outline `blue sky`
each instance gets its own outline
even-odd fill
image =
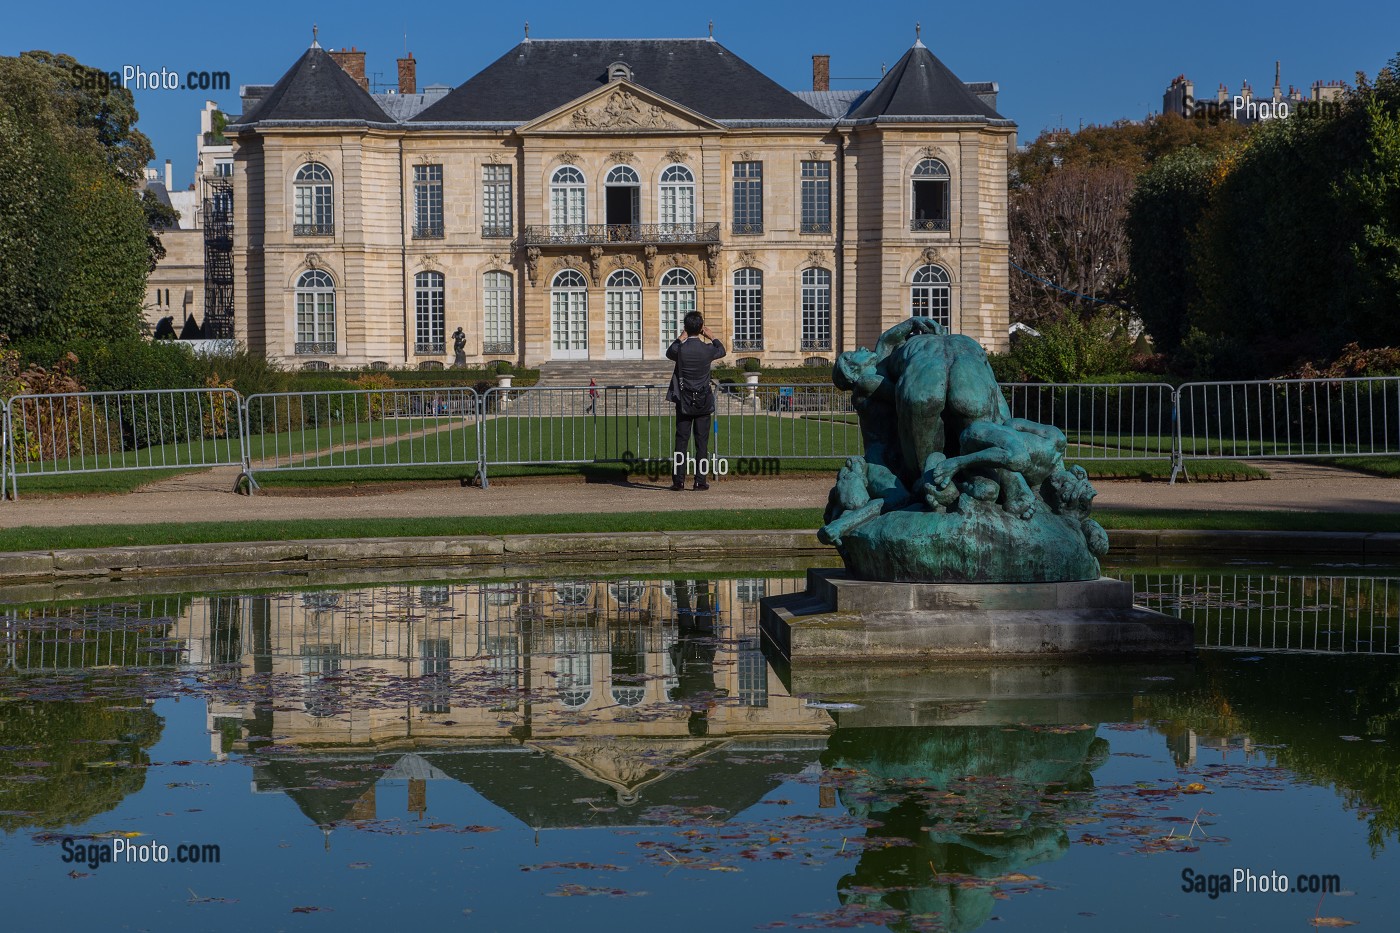
[[[403,53],[405,31],[418,65],[419,84],[459,84],[519,41],[525,19],[538,38],[704,36],[712,18],[717,39],[787,88],[810,88],[810,55],[830,53],[833,87],[867,87],[913,43],[915,21],[923,21],[923,41],[964,80],[997,80],[1002,88],[999,110],[1020,124],[1023,141],[1052,126],[1137,118],[1160,108],[1162,91],[1175,75],[1185,73],[1204,92],[1225,81],[1233,91],[1247,78],[1257,90],[1272,86],[1274,59],[1282,60],[1283,82],[1307,87],[1315,80],[1352,80],[1357,69],[1372,74],[1400,50],[1400,3],[1378,0],[1333,7],[1292,0],[1264,4],[1208,6],[1007,0],[993,5],[890,1],[875,3],[828,2],[588,3],[530,0],[520,3],[391,4],[350,2],[147,4],[148,15],[136,16],[137,5],[78,2],[13,4],[0,15],[0,55],[36,48],[71,54],[86,64],[113,72],[132,64],[147,69],[229,71],[233,90],[212,95],[223,106],[236,112],[238,84],[275,82],[309,44],[314,21],[325,47],[355,46],[368,51],[367,71],[394,82],[394,59]],[[178,187],[190,182],[199,109],[206,94],[195,90],[136,90],[141,127],[155,143],[158,159],[172,158]]]

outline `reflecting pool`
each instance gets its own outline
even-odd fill
[[[0,868],[8,883],[1,929],[397,929],[425,923],[475,930],[566,929],[1275,930],[1356,925],[1394,930],[1400,917],[1400,569],[1336,565],[1269,566],[1242,562],[1214,567],[1119,566],[1143,604],[1192,620],[1201,652],[1193,661],[1114,663],[985,663],[782,671],[768,660],[758,630],[759,599],[803,588],[801,569],[772,577],[720,570],[641,577],[464,578],[442,571],[425,582],[323,586],[276,576],[241,592],[92,594],[82,600],[8,601],[0,612]]]

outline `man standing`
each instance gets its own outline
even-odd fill
[[[677,418],[673,465],[672,491],[683,491],[692,430],[695,434],[697,469],[693,489],[704,490],[709,488],[701,464],[708,461],[708,447],[715,402],[710,384],[712,363],[726,355],[725,347],[707,330],[700,312],[692,311],[685,315],[682,330],[666,351],[666,356],[676,363],[666,398],[676,404]]]

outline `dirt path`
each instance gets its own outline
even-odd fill
[[[672,493],[664,483],[584,483],[574,479],[498,480],[487,490],[442,483],[340,489],[334,493],[277,491],[250,497],[230,493],[238,470],[224,468],[174,477],[127,494],[60,498],[25,496],[21,487],[21,501],[0,504],[0,527],[310,518],[383,518],[665,511],[684,509],[755,509],[823,507],[833,479],[824,475],[802,475],[781,479],[731,479],[714,483],[709,492]],[[1163,482],[1098,481],[1098,507],[1182,509],[1285,510],[1400,513],[1400,481],[1366,476],[1310,463],[1258,463],[1274,475],[1270,481],[1167,484]]]

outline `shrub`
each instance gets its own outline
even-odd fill
[[[1070,311],[1057,320],[1041,326],[1039,336],[1021,333],[1016,335],[1003,372],[997,376],[1007,381],[1056,382],[1080,382],[1089,377],[1129,370],[1134,343],[1115,315],[1105,313],[1084,317]]]
[[[742,364],[742,370],[746,373],[752,373],[759,372],[761,368],[760,361],[756,358],[751,357],[744,360]]]

